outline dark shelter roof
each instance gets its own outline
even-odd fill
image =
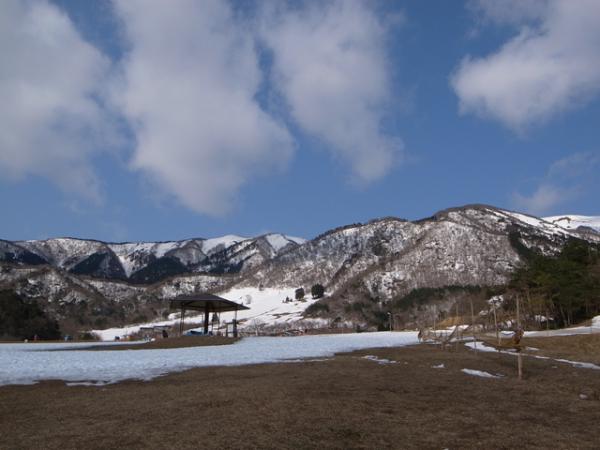
[[[191,295],[180,296],[174,299],[170,300],[170,305],[171,309],[187,309],[214,312],[221,312],[241,310],[245,310],[249,309],[248,307],[212,294],[195,294]]]

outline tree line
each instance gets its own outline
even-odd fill
[[[600,314],[600,246],[582,240],[573,238],[568,241],[557,256],[547,256],[532,252],[524,252],[520,254],[525,257],[527,264],[515,272],[509,284],[509,290],[518,295],[523,306],[530,316],[553,321],[555,326],[562,327],[572,325]]]

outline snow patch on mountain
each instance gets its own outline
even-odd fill
[[[596,231],[600,232],[600,216],[567,215],[557,216],[545,217],[544,220],[548,222],[552,223],[561,227],[568,230],[572,230],[576,229],[581,226],[591,228]]]
[[[514,212],[506,211],[502,211],[503,213],[512,217],[524,223],[533,227],[547,235],[559,235],[568,236],[573,234],[565,230],[564,228],[544,219],[538,218],[524,214]]]
[[[221,237],[213,238],[204,240],[202,246],[202,250],[207,254],[216,250],[224,249],[232,246],[236,244],[250,239],[248,238],[235,235],[227,235]]]
[[[307,241],[306,240],[299,238],[292,237],[281,234],[269,234],[264,237],[277,253],[278,252],[287,246],[291,243],[299,244],[300,245]]]

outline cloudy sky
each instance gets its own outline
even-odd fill
[[[27,239],[70,236],[112,240],[168,240],[229,234],[254,235],[275,231],[308,238],[335,226],[391,215],[411,219],[427,217],[439,209],[470,203],[485,203],[538,215],[570,213],[600,215],[600,2],[596,0],[469,0],[463,3],[443,1],[212,1],[104,0],[90,1],[4,0],[0,2],[0,239]]]

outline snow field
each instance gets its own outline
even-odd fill
[[[131,379],[148,380],[173,372],[177,372],[197,367],[220,366],[232,366],[254,364],[284,362],[291,360],[332,357],[335,353],[348,352],[362,349],[410,345],[418,342],[416,332],[380,332],[374,333],[319,335],[291,337],[253,337],[245,338],[232,345],[153,350],[89,351],[72,351],[74,344],[0,344],[0,385],[19,384],[31,384],[44,380],[62,380],[69,383],[82,383],[98,385]]]

